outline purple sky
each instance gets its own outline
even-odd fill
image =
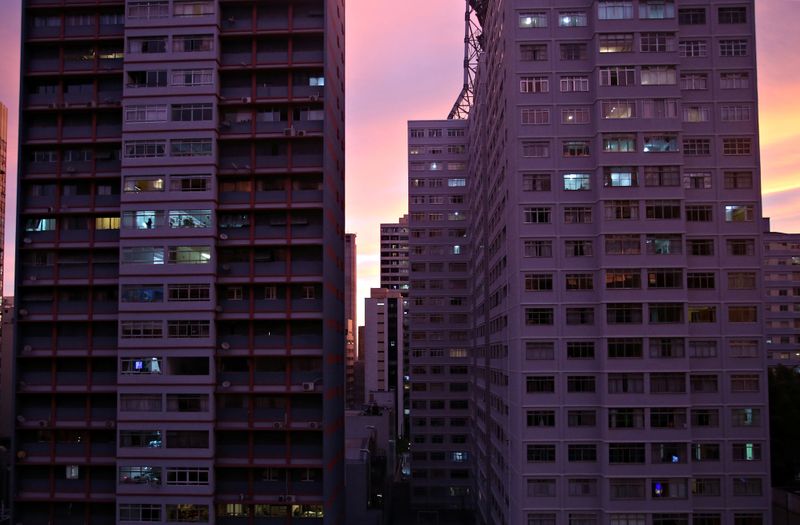
[[[378,286],[378,226],[380,222],[392,222],[406,211],[406,121],[416,119],[438,119],[446,116],[461,86],[463,42],[463,0],[405,0],[401,3],[385,0],[347,0],[347,231],[357,233],[359,254],[359,297],[369,295],[369,286]],[[800,104],[796,101],[800,90],[800,33],[800,2],[793,0],[758,0],[757,4],[763,180],[766,214],[772,216],[774,230],[800,231],[800,147]],[[0,0],[0,45],[4,51],[4,74],[0,82],[0,101],[9,106],[9,172],[7,217],[13,217],[16,172],[19,26],[19,0]],[[8,221],[6,291],[10,293],[13,274],[10,266],[14,232],[12,221]]]

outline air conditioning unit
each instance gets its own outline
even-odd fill
[[[306,135],[306,131],[304,130],[299,130],[296,132],[296,136],[300,137],[304,137]]]
[[[312,429],[318,429],[320,426],[320,424],[316,422],[310,422],[309,424],[309,428]]]
[[[296,134],[295,128],[294,127],[284,128],[284,135],[287,136],[295,136]]]
[[[248,103],[248,104],[252,102],[252,98],[250,97],[242,97],[241,101],[243,102],[241,103]],[[248,65],[246,63],[242,65]]]
[[[231,382],[226,380],[221,383],[222,388],[230,388],[231,386]]]
[[[27,316],[29,312],[28,311],[27,309],[22,308],[18,310],[19,315],[25,317],[23,316]]]
[[[222,342],[220,345],[220,346],[223,350],[227,350],[230,349],[230,343],[226,342]]]
[[[219,236],[220,239],[222,240],[226,240],[228,239],[228,235],[225,233],[221,233]]]
[[[304,392],[305,391],[314,391],[315,389],[315,383],[313,382],[303,382],[302,384]]]

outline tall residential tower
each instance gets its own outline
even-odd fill
[[[63,523],[194,522],[246,524],[277,520],[287,523],[343,523],[344,241],[344,2],[340,0],[23,0],[17,289],[15,523]]]
[[[519,525],[625,524],[766,525],[770,520],[767,394],[761,274],[761,208],[757,114],[754,4],[753,0],[520,0],[503,2],[469,1],[481,30],[482,49],[467,123],[469,160],[466,195],[469,216],[471,321],[470,444],[475,506],[481,523]],[[417,253],[411,250],[411,292],[449,278],[416,273]],[[409,178],[441,179],[438,163],[431,162]],[[410,123],[410,153],[424,129],[442,126]],[[456,363],[446,359],[436,371]],[[427,323],[442,313],[429,312]]]

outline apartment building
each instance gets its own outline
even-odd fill
[[[409,277],[408,260],[408,216],[404,215],[395,223],[380,223],[380,280],[381,288],[392,290],[400,290],[406,297],[408,294],[408,281]]]
[[[343,523],[344,245],[344,6],[341,0],[23,0],[23,21],[17,276],[15,523],[139,523],[204,522],[221,524],[290,523]]]
[[[770,366],[781,365],[792,367],[800,366],[800,300],[796,299],[800,296],[800,234],[768,232],[764,232],[764,262],[763,271],[765,302],[764,311],[768,362]]]
[[[356,303],[358,299],[357,290],[357,257],[356,234],[345,234],[345,330],[346,335],[345,348],[345,387],[346,407],[351,408],[357,408],[356,400],[361,397],[355,393],[355,363],[357,359],[357,330],[358,324]]]
[[[468,214],[470,325],[468,390],[472,488],[479,523],[545,525],[749,525],[770,523],[769,457],[763,300],[760,177],[758,152],[754,2],[703,0],[516,0],[508,3],[469,1],[482,32],[474,98],[467,121],[467,170],[464,212]],[[429,160],[410,173],[411,249],[411,298],[431,293],[430,263],[414,248],[416,178],[437,177],[438,163]],[[416,421],[415,389],[428,386],[414,373],[417,309],[412,310],[412,440],[429,438]],[[446,493],[425,478],[424,463],[414,462],[414,497]],[[434,128],[448,124],[409,123],[409,158]],[[443,390],[456,380],[442,377]]]
[[[403,351],[404,346],[404,298],[399,290],[388,290],[381,288],[372,288],[370,297],[365,299],[364,352],[362,357],[364,364],[364,385],[363,400],[370,405],[378,392],[391,393],[396,421],[393,425],[397,436],[405,436],[404,413],[405,404],[403,371],[405,367]]]
[[[412,478],[412,502],[419,507],[445,511],[470,509],[472,505],[469,433],[470,402],[469,347],[471,343],[469,272],[468,268],[471,246],[467,233],[468,214],[467,197],[471,182],[467,166],[467,121],[409,121],[409,257],[410,261],[409,314],[410,431]]]

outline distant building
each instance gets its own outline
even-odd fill
[[[344,287],[345,293],[345,329],[346,333],[345,350],[345,372],[346,406],[350,408],[357,408],[357,401],[360,397],[355,390],[355,362],[357,358],[358,338],[357,329],[358,325],[357,312],[357,257],[356,234],[345,234],[345,283]]]
[[[405,435],[403,416],[404,403],[403,388],[403,354],[404,334],[403,325],[404,317],[402,293],[398,290],[388,290],[380,288],[373,288],[370,297],[365,299],[364,352],[364,390],[365,402],[369,404],[377,392],[391,392],[395,399],[394,405],[398,419],[396,427],[398,436]]]
[[[764,316],[768,363],[772,366],[779,364],[792,367],[800,366],[800,233],[765,232],[763,240],[763,253],[764,257],[763,274],[765,299]]]
[[[409,232],[408,227],[408,216],[404,215],[395,223],[381,223],[380,228],[380,279],[381,287],[390,290],[398,290],[402,292],[403,296],[407,297],[409,276],[408,249]]]

